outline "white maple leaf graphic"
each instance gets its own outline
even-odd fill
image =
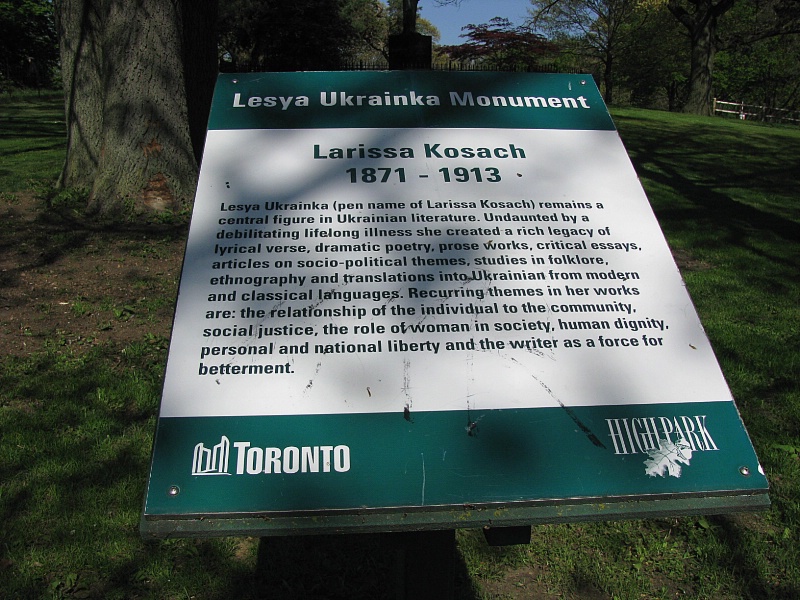
[[[689,465],[692,454],[692,449],[688,442],[681,437],[676,443],[672,443],[669,439],[659,439],[659,448],[649,451],[650,458],[644,461],[646,468],[646,474],[652,477],[657,476],[665,477],[667,475],[680,478],[682,468],[678,463]]]

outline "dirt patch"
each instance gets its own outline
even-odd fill
[[[530,600],[557,600],[562,599],[564,595],[549,591],[544,581],[544,569],[533,566],[526,566],[521,568],[511,569],[501,578],[481,581],[481,591],[490,598],[510,598]]]
[[[49,208],[30,194],[5,195],[0,201],[0,215],[4,224],[0,232],[0,351],[3,355],[20,356],[41,351],[50,346],[71,346],[76,351],[100,344],[124,345],[143,340],[166,343],[170,329],[185,243],[186,226],[122,224],[115,226],[102,226],[82,218],[78,212],[67,207],[57,209]]]
[[[672,255],[678,267],[683,271],[704,271],[712,268],[714,266],[703,260],[694,258],[689,251],[681,249],[672,249]]]

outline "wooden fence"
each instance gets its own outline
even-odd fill
[[[742,120],[755,120],[768,122],[800,124],[800,111],[795,111],[777,108],[746,104],[742,102],[730,102],[719,100],[714,97],[713,106],[713,114],[719,114],[723,116],[732,115]]]

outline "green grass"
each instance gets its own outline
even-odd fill
[[[31,92],[17,92],[12,95],[0,94],[0,188],[0,192],[8,194],[29,189],[33,183],[54,181],[60,173],[66,150],[66,134],[63,105],[63,95],[59,92],[43,92],[39,94]]]
[[[772,508],[764,514],[538,526],[528,546],[489,549],[478,530],[459,531],[459,598],[641,598],[786,599],[800,597],[800,207],[800,130],[623,108],[612,113],[671,245],[771,483]],[[274,539],[260,558],[256,540],[235,538],[142,542],[138,525],[165,359],[165,340],[145,338],[124,347],[96,346],[78,352],[54,339],[43,352],[23,358],[3,358],[0,370],[0,590],[8,598],[391,598],[392,556],[377,537]],[[57,125],[58,102],[54,97],[37,104],[2,101],[0,193],[24,191],[29,180],[56,176],[63,151],[63,125]],[[70,311],[76,316],[110,308],[119,320],[128,314],[125,306],[92,307],[81,297],[70,298]],[[148,252],[148,243],[131,244],[131,252]],[[146,302],[156,307],[172,299],[148,297]]]

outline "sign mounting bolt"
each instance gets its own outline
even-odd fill
[[[178,496],[180,493],[180,489],[177,485],[173,485],[168,488],[167,492],[169,496],[174,497]]]
[[[746,477],[750,475],[750,471],[749,467],[745,466],[743,466],[739,468],[739,472],[744,476]]]

